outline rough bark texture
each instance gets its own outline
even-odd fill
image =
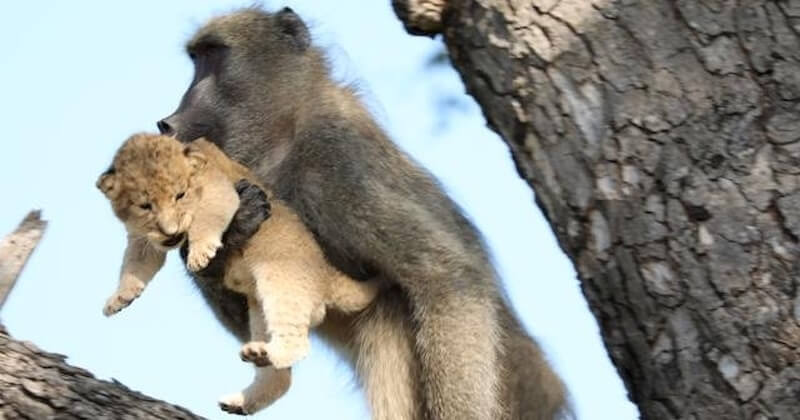
[[[120,383],[97,380],[88,371],[65,364],[65,356],[43,352],[30,343],[16,341],[10,338],[0,326],[0,419],[7,420],[23,419],[38,420],[58,419],[115,420],[141,419],[192,420],[201,418],[182,408],[150,398],[128,389]]]
[[[106,382],[95,379],[88,371],[65,364],[65,356],[41,351],[32,344],[11,339],[0,323],[0,420],[30,419],[35,420],[62,419],[112,420],[137,419],[189,420],[201,418],[179,407],[149,398],[131,390],[116,382]],[[0,241],[0,308],[28,259],[44,233],[47,223],[41,219],[39,211],[31,211],[16,230]]]
[[[521,175],[529,182],[563,249],[576,265],[586,298],[599,323],[608,350],[644,419],[800,419],[800,297],[797,284],[800,226],[800,0],[535,0],[448,0],[441,17],[441,26],[451,58],[491,125],[509,145]],[[412,2],[395,0],[396,11],[413,6]],[[406,26],[418,32],[421,25],[406,21]]]
[[[44,234],[48,222],[41,219],[41,212],[36,210],[28,213],[16,230],[0,240],[0,308],[1,308],[12,289],[25,264]]]

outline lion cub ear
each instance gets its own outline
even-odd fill
[[[96,187],[102,191],[109,199],[113,199],[117,197],[119,193],[118,182],[114,167],[112,165],[109,169],[102,173],[96,182]]]
[[[183,152],[187,158],[192,169],[198,170],[204,167],[207,162],[207,157],[196,144],[189,143],[191,144],[186,145]]]

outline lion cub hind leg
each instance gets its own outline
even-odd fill
[[[250,322],[251,341],[244,345],[240,354],[244,361],[252,362],[256,367],[254,380],[246,389],[240,392],[222,397],[219,401],[220,408],[227,413],[245,415],[252,414],[270,405],[286,393],[291,385],[291,368],[277,370],[272,366],[268,366],[269,362],[266,356],[266,326],[262,309],[260,303],[252,297],[248,297],[248,314]]]
[[[234,186],[223,173],[211,169],[208,174],[201,177],[200,183],[203,187],[202,193],[203,197],[194,213],[194,217],[188,231],[188,244],[187,269],[196,272],[205,268],[222,245],[222,237],[239,206],[239,197]]]
[[[258,367],[262,367],[271,365],[268,355],[267,334],[267,330],[265,316],[260,301],[256,299],[252,296],[248,296],[247,302],[248,304],[248,311],[250,334],[250,341],[244,344],[240,351],[240,357],[243,361],[252,363]]]
[[[314,271],[293,260],[274,260],[267,263],[257,263],[252,268],[255,286],[253,295],[261,309],[268,339],[266,349],[269,362],[278,369],[289,367],[307,356],[310,350],[309,330],[311,325],[311,316],[316,306],[322,304],[321,291],[315,287],[313,275]]]
[[[270,367],[257,368],[254,380],[245,390],[234,394],[223,396],[219,401],[219,405],[222,410],[232,414],[247,415],[252,414],[270,405],[286,393],[291,385],[291,368],[279,369],[270,366]]]

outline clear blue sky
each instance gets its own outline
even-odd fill
[[[30,208],[42,208],[50,228],[0,315],[13,335],[69,356],[69,361],[104,378],[114,377],[134,389],[179,404],[211,419],[232,418],[217,410],[217,397],[248,385],[252,369],[238,359],[239,345],[219,327],[174,256],[138,301],[117,316],[106,320],[100,312],[106,297],[114,290],[124,244],[124,231],[93,184],[123,139],[134,131],[155,130],[155,120],[172,112],[191,77],[192,67],[182,51],[183,43],[207,17],[249,3],[236,1],[51,1],[3,2],[0,6],[0,36],[5,46],[0,59],[0,124],[3,128],[0,157],[0,235],[12,229]],[[372,109],[397,143],[437,175],[485,235],[514,306],[569,386],[580,420],[628,420],[638,416],[603,348],[594,318],[590,315],[571,264],[558,247],[527,186],[518,177],[506,147],[487,127],[478,107],[468,98],[464,111],[446,113],[447,125],[440,127],[436,99],[440,93],[464,95],[458,75],[449,70],[426,71],[424,63],[436,46],[434,40],[406,35],[390,8],[390,0],[324,2],[308,0],[268,4],[272,9],[288,4],[311,22],[318,42],[330,48],[340,79],[361,81]],[[310,357],[299,364],[289,394],[255,418],[311,418],[367,419],[366,408],[348,367],[316,340]]]

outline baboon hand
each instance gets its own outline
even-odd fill
[[[240,198],[240,212],[243,213],[239,216],[248,220],[256,220],[259,224],[271,216],[271,206],[265,192],[259,187],[251,183],[244,178],[235,184],[235,188]],[[252,229],[251,235],[258,230],[257,226]]]
[[[260,187],[242,179],[235,184],[236,191],[239,195],[240,201],[239,207],[234,216],[224,237],[223,241],[227,249],[237,249],[243,246],[251,236],[257,232],[262,222],[271,216],[271,207],[267,194]]]
[[[140,281],[120,288],[110,297],[108,299],[103,309],[103,314],[106,316],[110,316],[115,314],[129,305],[134,300],[140,296],[145,287],[144,283]]]

